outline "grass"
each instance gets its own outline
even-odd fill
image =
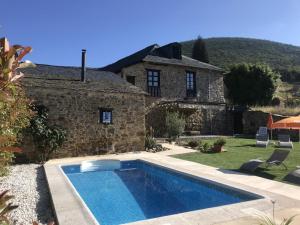
[[[274,150],[276,146],[271,144],[267,148],[263,148],[255,147],[255,139],[233,138],[227,138],[226,140],[227,142],[224,148],[228,151],[226,152],[211,154],[198,152],[178,155],[173,156],[173,157],[195,162],[219,168],[223,169],[232,170],[238,170],[241,164],[251,159],[260,158],[265,160],[271,155]],[[266,169],[262,167],[252,174],[270,179],[279,181],[283,181],[284,176],[285,176],[292,170],[296,169],[296,166],[300,166],[300,145],[298,142],[294,142],[294,148],[289,155],[285,162],[288,168],[286,171],[283,166],[278,167],[276,166],[270,167]],[[207,142],[211,144],[216,140],[214,139],[206,140],[201,142]]]
[[[288,116],[298,116],[300,113],[300,107],[286,107],[282,106],[278,107],[268,106],[262,106],[260,107],[252,107],[251,109],[255,111],[260,111],[268,113],[283,115]]]

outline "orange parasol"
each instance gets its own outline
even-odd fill
[[[270,113],[268,118],[267,127],[268,129],[272,129],[273,121],[272,114]]]
[[[299,130],[299,143],[300,141],[300,116],[294,116],[296,117],[291,117],[283,119],[272,124],[271,129],[272,132],[272,129],[290,129]]]
[[[300,116],[294,116],[296,117],[291,117],[283,119],[274,123],[271,125],[271,129],[300,129]]]

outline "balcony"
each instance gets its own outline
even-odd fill
[[[150,95],[150,96],[155,97],[161,97],[161,92],[160,87],[154,86],[148,86],[147,91]]]
[[[186,93],[187,98],[195,98],[197,96],[196,91],[197,90],[191,89],[189,90],[187,90]]]

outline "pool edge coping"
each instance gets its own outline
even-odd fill
[[[60,225],[91,224],[96,225],[94,224],[100,225],[93,215],[68,178],[62,170],[61,166],[78,164],[83,161],[92,159],[88,159],[82,160],[82,158],[77,161],[73,158],[72,162],[55,163],[45,164],[44,166],[54,208],[57,221]],[[173,171],[193,177],[197,179],[203,179],[209,182],[215,183],[217,185],[223,185],[228,188],[233,189],[237,189],[238,191],[260,196],[264,197],[262,198],[244,202],[226,205],[186,212],[160,217],[139,221],[128,223],[126,224],[141,224],[148,221],[157,221],[161,219],[176,218],[176,216],[181,217],[185,214],[194,214],[201,211],[201,213],[207,210],[215,209],[220,208],[230,208],[230,206],[241,206],[242,209],[244,204],[246,208],[247,202],[257,202],[261,200],[269,200],[273,198],[258,191],[249,190],[248,186],[244,185],[228,180],[224,184],[210,175],[207,179],[203,173],[203,176],[195,175],[188,170],[184,168],[172,168],[172,166],[165,163],[157,161],[157,159],[153,158],[148,154],[139,155],[138,153],[133,155],[126,155],[126,157],[118,156],[114,156],[108,155],[104,157],[93,157],[92,160],[111,159],[121,158],[120,161],[129,160],[142,160]],[[65,188],[65,192],[72,192],[71,196],[73,196],[73,202],[81,205],[76,209],[81,209],[81,213],[86,214],[79,219],[83,219],[83,221],[76,220],[75,222],[73,219],[74,207],[69,205],[70,206],[61,206],[62,202],[59,202],[55,193],[51,189],[53,190],[54,186],[52,185],[57,185],[57,181],[53,184],[51,178],[49,183],[47,170],[55,168],[59,170],[58,176],[56,179],[60,178],[60,182],[64,182],[64,186],[69,185],[66,187],[71,187],[71,191],[70,188]],[[61,213],[59,209],[64,208],[63,213],[65,215],[56,215]],[[72,220],[72,223],[66,222],[68,218]],[[158,156],[161,158],[170,158],[167,156]],[[70,215],[66,215],[66,211],[68,211],[69,209]],[[185,162],[184,160],[178,159],[179,160]],[[70,193],[68,195],[70,197]]]

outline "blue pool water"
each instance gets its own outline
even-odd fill
[[[201,180],[182,174],[139,160],[130,161],[112,162],[112,166],[108,160],[104,165],[84,168],[80,165],[62,166],[63,170],[94,216],[101,225],[115,225],[168,215],[213,207],[257,199],[261,197],[252,194],[232,189],[203,180]]]

